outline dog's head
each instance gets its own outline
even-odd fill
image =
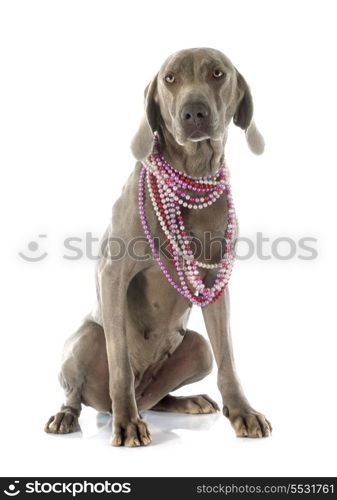
[[[256,154],[262,154],[264,147],[264,141],[253,121],[253,102],[249,88],[245,80],[225,55],[214,49],[200,48],[180,51],[169,57],[164,63],[158,73],[145,89],[145,115],[132,143],[132,151],[137,159],[142,159],[148,155],[151,149],[153,132],[157,131],[160,136],[165,128],[172,135],[177,143],[183,146],[189,141],[196,142],[205,140],[220,141],[225,139],[228,126],[232,119],[234,123],[245,131],[248,144],[251,150]]]

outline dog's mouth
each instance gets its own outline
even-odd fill
[[[187,135],[186,139],[189,141],[193,142],[197,142],[211,138],[210,137],[210,136],[207,132],[200,129],[196,129]]]
[[[173,134],[175,139],[177,143],[183,146],[187,143],[195,143],[204,141],[209,140],[216,140],[218,135],[214,125],[214,121],[200,126],[194,126],[196,125],[182,127],[181,125],[173,129]]]

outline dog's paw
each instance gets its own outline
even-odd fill
[[[120,446],[135,447],[144,445],[145,446],[151,444],[151,436],[146,423],[142,419],[138,418],[124,423],[117,422],[113,424],[113,434],[111,442],[112,446]]]
[[[56,414],[49,419],[45,426],[44,430],[48,433],[61,434],[65,434],[80,431],[81,429],[79,424],[78,417],[73,414],[73,413],[65,411],[61,411]]]
[[[247,437],[256,438],[267,437],[271,435],[272,431],[272,427],[270,423],[264,415],[252,409],[233,409],[225,406],[223,410],[224,415],[229,419],[236,433],[237,437]]]
[[[169,394],[166,396],[153,407],[152,410],[184,413],[193,414],[206,414],[215,413],[220,410],[216,402],[209,397],[209,396],[205,394],[201,395],[189,396],[173,396]]]

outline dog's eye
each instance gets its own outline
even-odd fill
[[[221,78],[224,74],[220,69],[217,68],[213,70],[212,75],[213,77],[217,79]]]
[[[170,83],[170,84],[174,82],[175,80],[174,74],[172,73],[168,73],[165,77],[166,82]]]

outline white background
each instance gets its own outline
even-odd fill
[[[336,475],[336,327],[335,323],[336,237],[335,209],[336,153],[336,33],[333,1],[159,1],[9,1],[0,3],[0,20],[1,262],[2,314],[1,327],[1,475],[28,475],[138,475],[229,476]],[[88,258],[72,261],[63,259],[63,239],[70,236],[83,237],[88,230],[100,237],[109,221],[111,208],[134,164],[128,146],[142,113],[143,89],[169,54],[184,47],[211,46],[226,53],[250,83],[255,105],[255,119],[267,142],[265,155],[255,158],[246,147],[243,132],[232,125],[226,150],[242,235],[254,238],[259,230],[268,238],[291,237],[296,242],[305,235],[317,238],[318,259],[306,261],[295,257],[290,260],[252,258],[236,262],[231,280],[232,326],[236,359],[240,378],[252,405],[273,421],[273,437],[261,440],[237,439],[224,416],[196,416],[144,413],[153,434],[153,445],[139,449],[112,448],[109,444],[111,421],[86,408],[81,419],[83,434],[62,437],[43,434],[44,423],[63,401],[57,378],[63,341],[79,324],[94,302],[94,261]],[[181,395],[207,392],[220,403],[215,372],[204,381],[181,390]],[[49,256],[37,263],[25,262],[17,253],[34,256],[46,250]],[[205,334],[200,311],[195,311],[190,326]],[[40,250],[28,252],[28,242],[39,241]]]

